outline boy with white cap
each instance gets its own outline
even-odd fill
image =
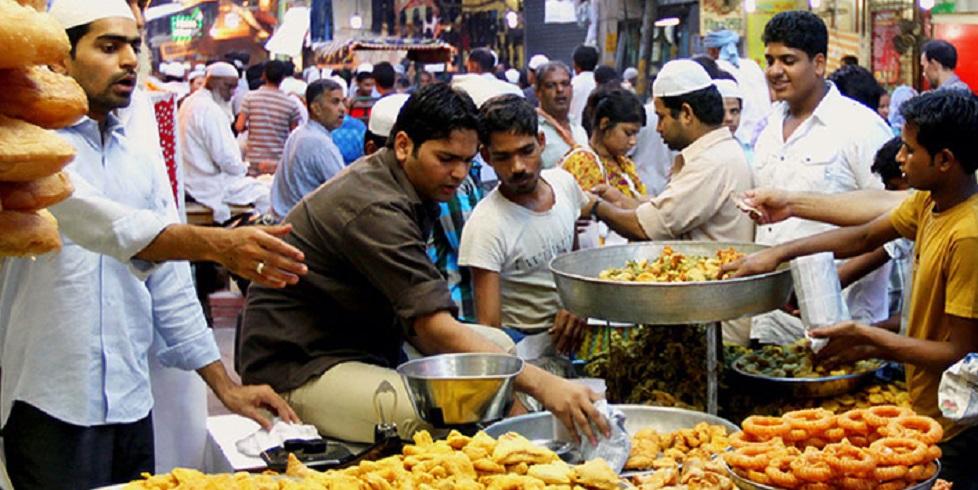
[[[270,406],[290,421],[296,419],[292,410],[267,387],[242,387],[230,381],[195,296],[187,263],[167,263],[156,267],[136,261],[125,263],[83,249],[68,240],[61,253],[43,261],[9,260],[0,274],[0,327],[4,363],[0,411],[4,420],[4,449],[15,488],[87,488],[125,482],[153,469],[153,434],[147,356],[154,330],[167,341],[159,360],[169,365],[197,371],[230,409],[271,425],[256,409]],[[79,153],[69,169],[119,204],[150,210],[173,220],[176,211],[162,172],[128,139],[113,111],[128,104],[135,84],[136,52],[141,41],[132,12],[123,0],[60,0],[51,12],[65,27],[72,44],[71,54],[59,68],[81,84],[89,99],[89,116],[59,132]]]
[[[723,99],[724,111],[724,116],[723,125],[728,128],[741,145],[747,155],[749,163],[753,166],[753,151],[749,141],[743,141],[737,135],[741,122],[744,99],[743,93],[739,86],[738,82],[732,79],[715,79],[714,82],[718,89]]]

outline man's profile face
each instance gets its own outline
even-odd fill
[[[921,53],[921,61],[922,73],[925,78],[932,89],[934,88],[938,88],[940,83],[939,75],[941,67],[939,62],[929,59],[925,53]]]
[[[342,89],[336,89],[322,93],[314,104],[315,108],[314,112],[316,120],[326,128],[331,131],[341,126],[347,110],[345,101],[343,94]]]
[[[409,180],[422,199],[444,202],[451,200],[469,172],[472,161],[478,151],[478,137],[475,129],[459,129],[451,132],[447,137],[425,141],[420,147],[415,145],[408,135],[402,131],[395,133],[394,148],[395,154]]]
[[[567,116],[573,94],[570,74],[561,69],[556,69],[543,74],[536,92],[542,110],[548,114],[561,119]]]
[[[803,50],[791,48],[780,42],[772,42],[765,46],[765,58],[768,64],[765,72],[768,83],[778,100],[786,101],[790,104],[802,101],[824,85],[825,61],[824,55],[818,53],[813,59]]]
[[[238,85],[238,79],[231,77],[211,77],[209,80],[208,85],[211,91],[221,97],[226,102],[231,100]]]
[[[499,179],[499,185],[505,195],[526,195],[534,192],[539,182],[542,165],[541,153],[544,146],[543,134],[539,132],[536,136],[519,134],[511,132],[495,132],[490,135],[488,144],[483,152],[483,157],[493,169]]]
[[[728,127],[733,135],[739,127],[740,121],[741,120],[742,104],[741,99],[732,97],[723,97],[724,109],[724,115],[723,126]]]
[[[897,162],[901,164],[900,168],[908,185],[916,189],[925,190],[930,190],[936,179],[940,179],[939,172],[934,162],[934,158],[927,149],[920,144],[917,138],[918,130],[916,126],[905,122],[901,133],[902,145],[896,157]]]
[[[83,89],[88,97],[91,115],[96,119],[116,109],[128,106],[131,100],[132,93],[136,86],[137,57],[141,46],[141,39],[135,22],[129,19],[117,18],[95,20],[90,26],[88,32],[78,42],[74,57],[68,57],[65,64],[68,75],[73,77]]]
[[[658,120],[656,129],[660,134],[663,140],[671,150],[677,151],[681,151],[689,145],[685,127],[683,123],[680,119],[683,115],[681,111],[676,115],[679,117],[673,117],[672,110],[667,107],[659,97],[654,97],[654,107]]]

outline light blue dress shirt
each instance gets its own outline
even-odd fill
[[[342,155],[332,140],[330,132],[323,126],[311,118],[307,123],[297,129],[289,136],[283,151],[283,158],[275,173],[271,194],[272,209],[278,218],[284,218],[292,208],[304,197],[341,171],[345,166]]]
[[[153,403],[149,382],[148,353],[156,329],[166,346],[157,354],[162,364],[192,371],[221,358],[211,331],[207,328],[186,262],[173,262],[144,268],[141,277],[133,273],[131,262],[85,250],[66,233],[62,232],[63,250],[32,259],[4,259],[0,269],[0,360],[3,366],[0,394],[0,414],[5,424],[14,401],[23,401],[67,423],[85,426],[136,421],[148,415]],[[89,118],[58,132],[79,152],[69,169],[84,182],[84,192],[97,194],[122,206],[150,211],[172,223],[176,213],[163,171],[126,138],[123,128],[115,117],[110,115],[104,132]],[[139,235],[140,223],[121,218],[104,235]],[[73,215],[69,209],[59,217],[64,220]],[[61,208],[72,206],[67,200]]]

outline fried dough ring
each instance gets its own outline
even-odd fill
[[[880,434],[889,437],[907,437],[916,439],[928,444],[935,444],[940,441],[943,437],[944,432],[942,426],[935,420],[929,417],[919,416],[904,416],[892,421],[886,426],[879,429]]]
[[[66,173],[62,171],[50,176],[27,182],[0,182],[0,207],[7,210],[32,211],[49,207],[62,201],[71,195],[73,191],[73,187]]]
[[[756,416],[750,416],[742,422],[743,429],[747,434],[760,439],[765,440],[777,437],[784,437],[790,431],[791,427],[788,421],[780,417]]]
[[[0,0],[0,46],[4,46],[0,53],[0,69],[31,65],[61,63],[69,53],[70,45],[64,28],[50,15],[39,11],[32,7],[23,6],[12,0]]]
[[[876,467],[873,472],[873,478],[879,481],[883,482],[900,479],[904,478],[908,472],[909,468],[903,465],[882,465]]]
[[[764,485],[771,485],[773,482],[771,478],[765,473],[765,470],[759,470],[761,471],[750,469],[752,470],[747,470],[747,478],[752,481]]]
[[[825,483],[833,477],[833,470],[823,458],[819,451],[812,448],[809,449],[801,456],[792,461],[791,466],[793,472],[798,479],[806,482],[817,483]]]
[[[854,409],[841,414],[837,419],[838,425],[848,433],[852,434],[865,435],[869,433],[870,429],[865,418],[865,409]]]
[[[60,250],[61,242],[55,218],[46,210],[30,212],[25,212],[4,210],[0,212],[0,257],[16,257],[42,255],[52,251]]]
[[[902,490],[908,487],[909,485],[906,481],[902,480],[895,480],[887,482],[880,484],[877,488],[877,490]]]
[[[850,475],[870,475],[876,467],[877,461],[873,454],[868,451],[854,446],[848,443],[838,443],[827,445],[823,451],[823,456],[826,462],[839,474]]]
[[[773,484],[780,487],[791,489],[798,487],[801,483],[791,469],[792,462],[796,459],[792,456],[780,456],[772,459],[765,470],[765,473]]]
[[[62,169],[74,158],[75,152],[74,147],[55,133],[26,122],[0,115],[0,181],[13,181],[18,182],[34,180],[54,174]]]
[[[729,465],[749,470],[754,470],[763,471],[767,467],[771,457],[771,452],[773,448],[769,445],[750,445],[730,451],[724,455],[725,460]]]
[[[5,87],[0,93],[0,114],[18,118],[48,129],[58,129],[71,125],[88,112],[88,103],[86,94],[73,78],[57,73],[43,66],[31,66],[0,71],[0,86]]]
[[[874,428],[885,426],[891,421],[901,417],[915,415],[915,413],[910,409],[892,405],[882,405],[865,409],[863,416],[868,425]]]
[[[906,478],[915,482],[925,481],[934,476],[937,472],[937,465],[933,462],[927,462],[929,463],[911,466],[908,470]]]
[[[870,448],[881,465],[896,465],[911,466],[919,463],[925,460],[928,452],[927,445],[920,441],[908,438],[883,438],[871,444]]]
[[[815,436],[829,430],[835,423],[835,417],[833,413],[827,410],[820,408],[809,409],[793,411],[783,414],[783,418],[788,421],[793,429],[802,429]]]
[[[875,490],[877,486],[877,482],[867,478],[856,478],[847,476],[838,479],[836,482],[839,487],[845,490]]]

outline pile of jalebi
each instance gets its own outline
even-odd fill
[[[933,477],[938,469],[935,461],[942,453],[936,444],[943,436],[943,430],[936,420],[915,414],[911,409],[895,406],[879,406],[866,409],[851,410],[837,416],[824,409],[812,409],[789,412],[780,417],[751,416],[743,421],[743,431],[731,435],[730,441],[734,449],[724,455],[725,462],[740,476],[757,483],[785,488],[902,489]]]

